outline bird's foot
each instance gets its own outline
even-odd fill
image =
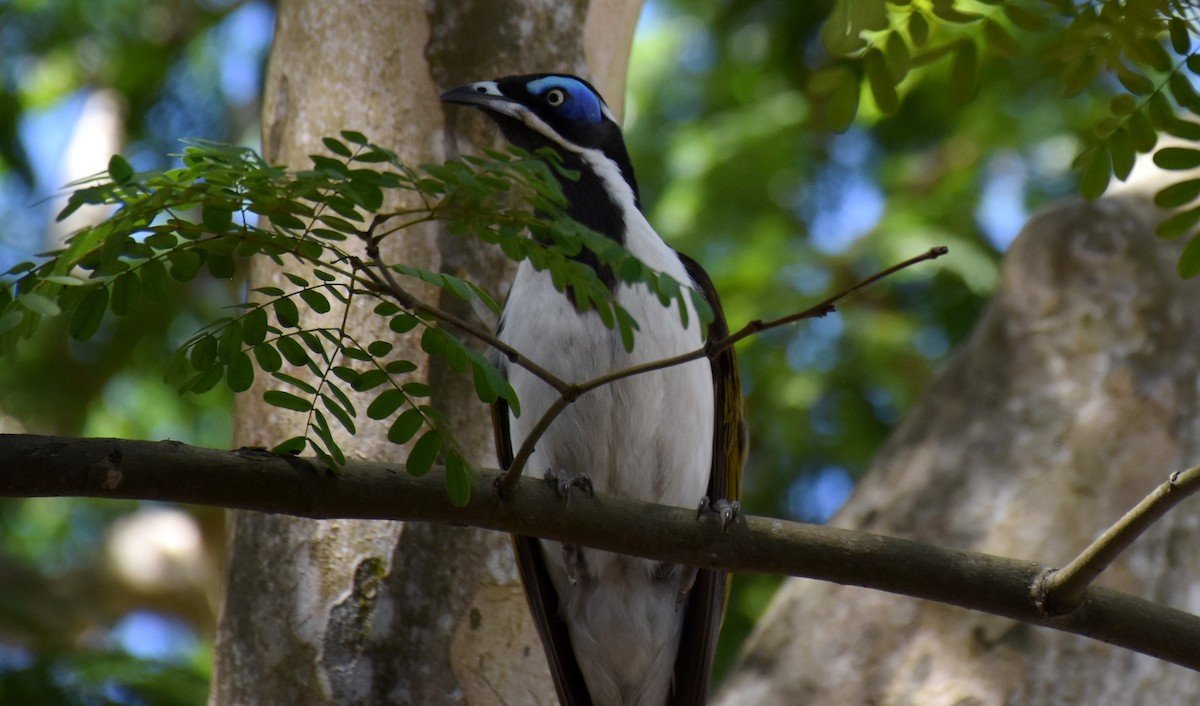
[[[572,584],[578,584],[587,577],[588,573],[586,560],[580,547],[570,544],[562,544],[562,557],[565,571],[568,578]]]
[[[564,506],[569,505],[573,492],[573,488],[578,488],[590,497],[594,497],[594,489],[590,477],[585,474],[569,475],[565,470],[548,468],[545,473],[544,478],[564,500]]]
[[[740,503],[736,501],[731,501],[724,499],[718,499],[714,502],[706,496],[701,500],[697,514],[698,518],[707,513],[712,513],[716,515],[717,522],[723,533],[728,531],[729,527],[734,523],[740,513]]]

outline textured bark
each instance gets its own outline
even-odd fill
[[[477,530],[383,522],[318,521],[244,512],[233,514],[226,600],[219,628],[211,704],[498,704],[547,703],[554,691],[513,570],[506,536]],[[560,3],[546,0],[478,0],[462,2],[286,0],[280,3],[264,98],[263,143],[267,159],[296,168],[308,167],[307,154],[322,153],[320,138],[346,128],[362,131],[412,164],[442,160],[453,153],[438,98],[440,91],[463,82],[517,72],[557,69],[593,75],[610,95],[621,95],[626,59],[640,3],[623,0]],[[479,255],[432,227],[410,230],[384,244],[384,258],[469,276],[502,294],[508,274],[501,259]],[[258,386],[238,400],[235,436],[238,445],[269,445],[302,432],[302,417],[264,406]],[[489,428],[468,384],[453,385],[434,402],[447,410],[471,461],[494,466]],[[385,442],[383,426],[363,422],[356,439],[341,439],[349,457],[374,459],[403,458],[403,451]],[[395,336],[364,307],[351,313],[349,329],[367,341]],[[281,273],[261,264],[251,274],[253,286],[272,284]],[[475,142],[495,140],[479,123],[472,123]],[[602,53],[585,44],[586,36],[607,37]],[[447,374],[433,365],[428,376],[439,385]],[[412,360],[422,360],[414,339],[406,344]]]
[[[834,524],[1061,566],[1170,473],[1196,463],[1200,448],[1200,306],[1200,282],[1182,282],[1174,271],[1179,249],[1155,239],[1153,206],[1131,198],[1056,206],[1033,218],[1009,253],[995,297],[967,344],[957,353],[896,432]],[[1188,704],[1200,701],[1200,674],[1096,641],[951,607],[861,589],[791,579],[778,594],[721,693],[720,704]],[[1200,564],[1194,560],[1200,524],[1194,499],[1177,508],[1134,544],[1098,583],[1192,612],[1200,611]]]

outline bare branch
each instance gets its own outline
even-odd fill
[[[497,487],[502,494],[510,494],[516,490],[517,483],[514,477],[520,475],[537,442],[557,416],[584,393],[622,379],[683,364],[720,353],[740,341],[752,335],[810,318],[820,318],[834,311],[836,303],[897,272],[924,261],[936,259],[949,252],[947,246],[935,246],[926,252],[885,269],[849,287],[802,311],[771,321],[754,320],[728,336],[705,346],[683,354],[632,366],[596,377],[585,382],[559,389],[560,397],[548,408],[522,444],[509,468],[499,479]]]
[[[1200,465],[1184,471],[1172,473],[1168,480],[1160,485],[1063,568],[1046,572],[1033,587],[1035,601],[1049,612],[1068,612],[1078,607],[1088,593],[1089,586],[1111,563],[1149,527],[1182,501],[1200,490]]]
[[[1031,587],[1048,568],[1038,563],[956,550],[867,533],[752,516],[743,517],[724,534],[710,518],[697,520],[695,510],[645,503],[613,495],[580,498],[566,512],[554,490],[539,480],[522,477],[520,492],[503,501],[493,492],[495,471],[476,470],[470,503],[458,508],[448,500],[440,468],[422,477],[409,476],[399,463],[349,461],[338,475],[311,458],[279,457],[263,450],[217,451],[168,442],[60,438],[29,435],[0,435],[0,497],[77,496],[184,502],[309,517],[426,521],[481,527],[694,566],[744,572],[785,574],[865,587],[945,603],[1098,639],[1200,671],[1200,617],[1103,587],[1091,588],[1077,610],[1064,614],[1047,614],[1031,597]]]
[[[377,272],[354,258],[355,267],[366,274],[375,289],[394,298],[401,307],[413,312],[426,314],[442,322],[446,323],[494,348],[513,364],[522,367],[549,385],[561,394],[569,390],[572,386],[529,359],[516,349],[500,340],[497,336],[488,331],[437,307],[427,304],[403,288],[396,280],[387,266],[376,257]]]

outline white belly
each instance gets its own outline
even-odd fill
[[[538,443],[525,472],[539,477],[548,469],[589,476],[596,490],[670,505],[695,507],[706,493],[711,462],[714,404],[710,364],[704,358],[686,364],[627,378],[589,392],[564,410]],[[545,551],[580,664],[596,704],[662,704],[669,689],[681,626],[681,612],[676,610],[680,570],[665,572],[659,563],[593,550],[582,550],[587,576],[576,584],[566,577],[560,544],[544,542]],[[695,350],[703,343],[696,315],[689,311],[689,328],[683,330],[676,304],[666,309],[643,285],[617,285],[617,299],[639,324],[632,353],[625,351],[618,331],[605,329],[595,313],[579,314],[565,295],[553,290],[549,277],[522,263],[511,291],[500,338],[560,378],[576,384],[609,372]],[[507,374],[521,402],[522,416],[510,419],[513,448],[518,448],[558,393],[520,367],[509,365]],[[670,268],[654,263],[685,285],[691,284],[674,254]]]

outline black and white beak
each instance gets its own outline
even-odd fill
[[[495,81],[479,81],[445,91],[440,97],[441,102],[453,103],[472,106],[517,119],[522,120],[523,115],[528,113],[529,109],[515,100],[504,95]]]

